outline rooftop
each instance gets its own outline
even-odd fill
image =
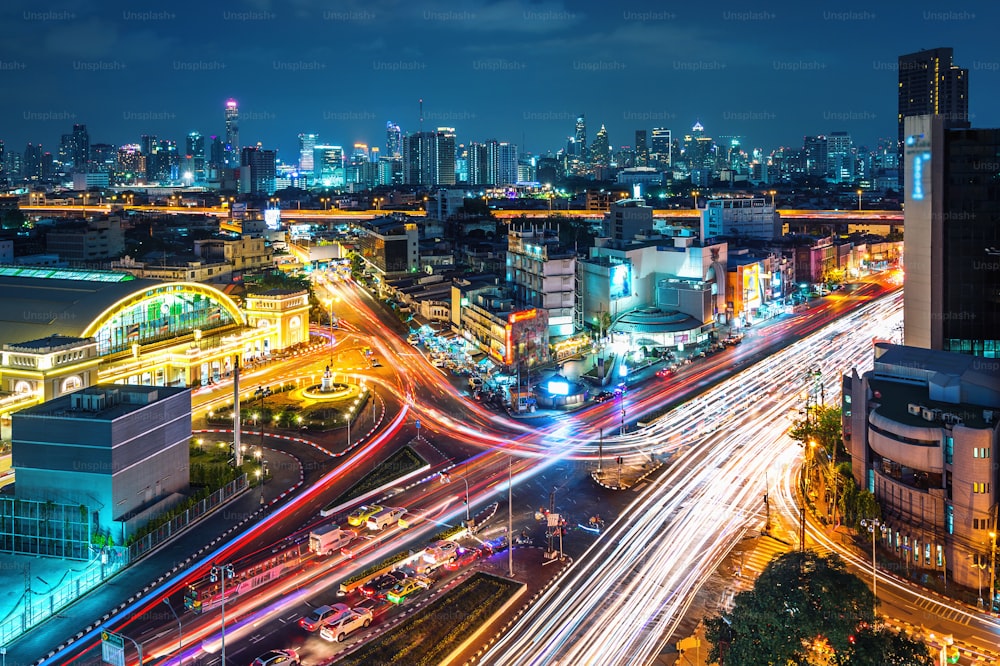
[[[17,351],[48,352],[79,345],[81,343],[95,343],[93,338],[84,338],[72,336],[54,334],[47,337],[23,342],[7,343],[3,344],[3,349],[9,351]]]
[[[964,426],[972,428],[989,428],[994,427],[1000,414],[1000,408],[996,408],[997,416],[992,417],[992,423],[987,423],[983,416],[984,406],[967,403],[955,403],[932,400],[927,387],[907,382],[878,379],[870,379],[869,385],[875,394],[873,401],[879,403],[876,412],[894,422],[913,427],[941,427],[945,423],[939,418],[932,421],[924,419],[922,415],[909,413],[909,405],[913,404],[931,410],[940,410],[938,414],[954,414],[960,418]]]
[[[17,412],[13,418],[35,417],[85,419],[111,421],[164,399],[183,393],[189,393],[190,389],[182,387],[174,387],[108,384],[99,384],[67,394]]]

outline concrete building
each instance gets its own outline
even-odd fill
[[[93,261],[118,257],[125,251],[124,236],[120,217],[109,217],[108,218],[91,220],[71,226],[58,227],[49,231],[46,235],[46,252],[60,255],[61,259],[71,261]]]
[[[659,332],[670,333],[669,338],[661,336],[662,346],[674,346],[703,340],[726,311],[726,266],[728,247],[725,243],[704,246],[696,243],[694,237],[673,237],[640,238],[627,243],[600,238],[588,258],[578,260],[578,291],[577,326],[594,330],[606,312],[612,318],[612,330],[625,330],[615,326],[625,315],[633,311],[655,309],[662,313],[677,313],[683,317],[673,317],[671,326]],[[645,322],[643,333],[657,332]],[[682,330],[672,326],[677,323],[683,324]]]
[[[654,227],[653,214],[653,208],[647,205],[644,199],[622,199],[608,204],[608,212],[604,215],[603,230],[604,236],[616,241],[629,241],[642,234],[651,234]]]
[[[14,261],[13,244],[13,240],[8,239],[0,240],[0,265],[12,264]]]
[[[238,238],[218,238],[202,239],[194,241],[194,254],[210,262],[221,262],[231,265],[231,272],[238,273],[270,268],[273,264],[273,250],[263,237],[245,235]]]
[[[383,280],[402,276],[419,270],[419,232],[416,224],[408,219],[407,215],[392,215],[375,219],[360,224],[355,227],[359,232],[358,253],[366,264],[368,272]]]
[[[703,241],[721,237],[770,240],[782,237],[782,224],[780,216],[773,205],[764,198],[728,198],[708,200],[701,214],[701,237]]]
[[[573,250],[562,245],[555,230],[534,227],[526,228],[510,228],[508,235],[507,264],[506,278],[513,290],[516,305],[546,310],[550,336],[554,338],[571,335],[574,329],[576,254]]]
[[[166,510],[183,499],[190,482],[189,445],[191,435],[191,398],[189,389],[124,385],[98,385],[85,388],[18,412],[13,417],[13,465],[16,477],[15,495],[18,499],[80,504],[92,514],[95,533],[110,534],[119,544],[151,517]]]
[[[451,310],[452,324],[491,358],[498,365],[512,372],[516,372],[518,368],[527,369],[546,364],[550,361],[549,326],[547,311],[541,308],[516,306],[513,292],[495,284],[495,278],[459,279],[453,282],[451,296]]]
[[[948,129],[945,116],[906,117],[904,187],[906,202],[904,217],[904,235],[906,286],[904,293],[904,323],[906,344],[992,358],[1000,357],[1000,299],[996,298],[1000,275],[1000,186],[996,156],[1000,153],[1000,129]]]
[[[879,537],[882,553],[897,559],[902,569],[948,571],[948,580],[975,589],[979,581],[973,562],[988,562],[991,545],[989,534],[997,530],[996,508],[1000,499],[1000,478],[995,461],[1000,453],[1000,378],[996,363],[971,356],[877,342],[873,370],[859,376],[856,370],[843,379],[843,430],[856,484],[874,493],[888,531]]]

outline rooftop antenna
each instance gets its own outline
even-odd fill
[[[422,132],[423,130],[423,121],[424,119],[422,105],[423,107],[423,102],[422,97],[419,101],[419,131]]]

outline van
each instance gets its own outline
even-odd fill
[[[368,530],[378,531],[383,529],[398,522],[399,518],[405,513],[405,509],[389,507],[369,517],[367,523]]]

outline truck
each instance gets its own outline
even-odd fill
[[[382,530],[397,523],[400,517],[406,512],[404,508],[388,507],[369,517],[367,521],[367,526],[369,530],[376,531]]]
[[[309,550],[318,555],[324,555],[328,556],[339,550],[344,546],[357,537],[357,533],[352,530],[341,529],[338,524],[330,524],[316,529],[309,533]]]

